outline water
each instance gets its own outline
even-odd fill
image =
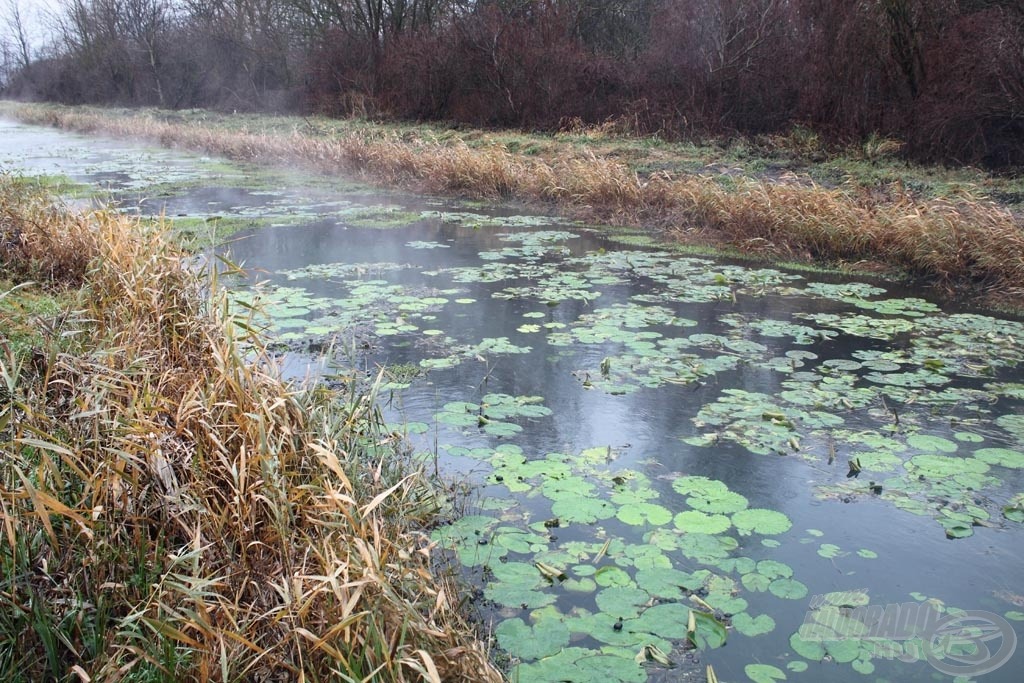
[[[260,296],[287,374],[373,378],[384,367],[384,410],[432,468],[476,486],[468,516],[433,535],[480,590],[475,606],[496,624],[497,641],[522,662],[511,674],[522,681],[704,680],[703,665],[712,664],[720,680],[933,681],[995,667],[1024,622],[1023,500],[1024,438],[1021,323],[929,302],[927,292],[912,292],[889,283],[807,274],[623,247],[604,234],[503,206],[483,206],[342,185],[328,179],[258,173],[194,155],[4,123],[4,163],[27,173],[56,173],[107,187],[135,211],[193,218],[247,216],[267,227],[239,236],[227,250],[253,274],[237,293],[242,300]],[[934,605],[963,642],[958,610],[978,612],[996,626],[988,657],[947,656],[941,648],[930,664],[903,633],[863,625],[867,601],[874,606]],[[724,648],[715,622],[701,618],[695,636],[703,649],[686,648],[686,605],[730,625]],[[1017,653],[978,680],[1019,681],[1024,667]],[[632,658],[652,643],[677,665],[639,667]],[[899,647],[905,662],[882,653],[882,645]]]

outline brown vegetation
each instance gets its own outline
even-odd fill
[[[461,142],[446,142],[368,128],[338,136],[303,132],[273,133],[230,129],[230,119],[206,119],[198,124],[173,123],[145,115],[124,116],[71,109],[37,108],[21,105],[8,111],[24,120],[87,131],[140,136],[241,160],[280,164],[299,162],[325,172],[359,172],[383,182],[427,191],[491,198],[509,198],[554,205],[579,218],[659,228],[683,241],[731,245],[744,250],[837,263],[869,261],[909,272],[952,292],[988,292],[1006,300],[1024,295],[1024,229],[1019,216],[985,199],[963,193],[944,199],[920,199],[897,185],[878,190],[821,187],[805,179],[762,180],[738,177],[728,185],[711,176],[657,173],[642,177],[616,158],[597,157],[585,150],[546,159],[512,154],[499,145],[472,148]]]
[[[943,199],[922,199],[899,187],[888,187],[883,194],[862,189],[825,188],[801,179],[774,181],[739,178],[727,186],[714,177],[660,173],[642,177],[615,158],[595,156],[585,148],[571,155],[561,148],[558,158],[548,159],[513,154],[499,146],[471,148],[459,141],[444,142],[371,129],[331,137],[294,130],[277,134],[229,129],[230,119],[194,124],[166,122],[147,115],[114,115],[81,110],[22,106],[10,110],[24,120],[58,125],[77,130],[139,136],[240,159],[272,163],[301,162],[324,172],[362,172],[380,181],[426,191],[551,203],[580,218],[657,228],[684,240],[733,245],[745,250],[835,262],[870,261],[903,270],[959,293],[989,290],[1009,299],[1024,295],[1024,228],[1019,217],[989,200],[964,194]]]
[[[17,282],[34,281],[49,287],[65,288],[81,286],[90,263],[96,258],[98,246],[93,233],[85,224],[82,216],[61,216],[50,200],[28,186],[5,179],[0,197],[0,266],[6,278]],[[46,229],[56,221],[67,223],[77,222],[73,229],[59,231]]]
[[[36,248],[5,250],[5,265],[20,274],[51,275],[83,285],[75,306],[47,326],[45,346],[28,355],[15,353],[0,336],[0,673],[3,680],[208,680],[501,681],[460,617],[457,591],[433,573],[429,539],[416,525],[436,513],[435,492],[403,455],[399,438],[384,429],[372,394],[291,387],[276,377],[247,321],[227,316],[223,297],[204,293],[211,284],[192,272],[161,230],[103,211],[82,216],[40,209],[40,200],[24,196],[7,179],[0,179],[0,243],[48,246],[65,256],[82,250],[88,263],[82,276],[78,257],[66,263],[54,255],[40,268]]]

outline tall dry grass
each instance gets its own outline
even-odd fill
[[[62,232],[44,229],[56,221],[85,221],[82,217],[58,216],[59,209],[54,206],[52,199],[43,196],[28,185],[15,182],[9,178],[0,178],[4,189],[0,196],[0,271],[6,279],[18,281],[35,281],[51,287],[76,287],[82,283],[89,263],[97,254],[97,246],[92,232],[83,224]]]
[[[677,239],[729,244],[751,251],[764,251],[833,262],[868,261],[901,269],[953,290],[992,291],[1002,297],[1019,299],[1024,293],[1024,226],[1020,217],[984,198],[966,195],[942,200],[920,199],[900,187],[890,188],[882,197],[856,188],[823,188],[812,183],[739,179],[727,186],[708,176],[657,174],[642,178],[615,157],[598,157],[585,150],[550,161],[513,154],[500,147],[471,148],[461,143],[401,135],[371,128],[334,137],[307,133],[300,125],[287,134],[228,129],[229,119],[196,123],[163,121],[146,112],[133,115],[36,105],[7,105],[4,110],[24,121],[90,132],[141,137],[242,160],[266,163],[300,163],[327,173],[361,173],[383,182],[425,191],[552,203],[572,216],[651,227]]]
[[[436,514],[435,491],[404,455],[400,440],[385,429],[371,393],[364,395],[290,386],[279,378],[246,320],[232,318],[216,283],[193,271],[161,230],[107,211],[80,216],[45,209],[42,200],[16,192],[9,180],[0,179],[0,238],[8,244],[72,246],[86,256],[77,308],[56,333],[63,341],[34,359],[19,358],[0,342],[0,679],[14,681],[501,681],[458,611],[458,591],[432,570],[430,539],[417,526]],[[32,250],[14,248],[5,258],[24,275],[65,272],[57,263],[36,267]],[[65,270],[78,273],[77,260]]]

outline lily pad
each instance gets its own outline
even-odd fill
[[[552,618],[540,619],[534,626],[527,625],[520,617],[502,621],[495,630],[495,635],[500,646],[511,655],[526,660],[532,660],[555,654],[569,644],[570,633],[563,621]]]
[[[620,617],[627,619],[638,617],[641,611],[641,607],[651,600],[650,594],[639,588],[628,586],[606,588],[597,593],[595,598],[597,606],[601,611],[614,617]]]
[[[986,448],[975,451],[973,456],[985,463],[1009,468],[1024,469],[1024,452],[1002,448]]]
[[[552,514],[564,522],[571,523],[592,524],[600,520],[606,520],[616,515],[616,508],[607,501],[597,498],[561,497],[552,504]]]
[[[636,571],[636,584],[650,594],[656,597],[666,599],[680,599],[686,591],[696,590],[704,585],[704,581],[711,574],[706,570],[690,573],[673,568],[653,568]]]
[[[658,526],[666,524],[672,520],[672,514],[666,507],[653,503],[635,503],[621,506],[615,515],[626,524],[637,526],[648,525]]]
[[[684,605],[675,603],[666,603],[648,608],[640,616],[635,623],[638,630],[655,634],[668,639],[681,640],[687,637],[690,608]]]
[[[556,654],[530,663],[521,664],[513,668],[510,674],[510,680],[529,681],[533,683],[562,683],[569,681],[576,683],[644,683],[648,677],[647,672],[638,664],[631,659],[602,654],[594,650],[569,646]]]
[[[732,616],[732,625],[741,633],[749,637],[753,637],[769,633],[775,629],[776,624],[772,617],[765,615],[759,615],[755,618],[750,616],[746,611]]]
[[[806,585],[794,579],[776,579],[770,583],[769,590],[772,594],[784,599],[798,600],[804,598],[809,593]]]
[[[486,598],[498,604],[508,607],[526,609],[534,609],[553,604],[558,597],[554,594],[525,587],[519,585],[496,582],[487,585],[483,592]]]
[[[734,525],[741,534],[757,533],[764,535],[778,535],[786,532],[791,528],[792,523],[787,516],[782,513],[771,510],[754,508],[740,511],[732,514],[732,521]]]
[[[931,452],[953,453],[958,450],[958,445],[954,442],[941,437],[929,435],[916,434],[908,437],[907,442],[909,445],[922,451]]]
[[[799,633],[794,633],[790,638],[790,646],[796,654],[807,660],[814,661],[821,661],[825,657],[827,653],[821,642],[804,640]]]
[[[786,680],[786,673],[774,666],[763,664],[747,664],[744,670],[748,678],[755,683],[774,683],[775,681]]]
[[[685,532],[712,534],[723,533],[731,527],[732,523],[726,515],[709,515],[696,510],[680,512],[675,516],[674,521],[675,526]]]
[[[605,566],[598,569],[595,573],[593,577],[599,586],[610,587],[629,587],[634,585],[633,579],[623,570],[617,567],[611,566]]]
[[[725,514],[737,512],[746,508],[748,504],[747,499],[741,495],[729,490],[725,484],[719,481],[700,476],[684,476],[673,480],[672,485],[673,489],[681,494],[689,496],[686,501],[693,509],[712,514]]]
[[[744,587],[753,592],[764,592],[768,590],[773,579],[759,573],[753,572],[742,576],[741,581]]]

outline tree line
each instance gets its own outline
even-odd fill
[[[18,22],[7,12],[8,36],[3,43],[5,96],[66,102],[311,112],[337,116],[356,115],[551,130],[582,124],[606,124],[627,132],[677,138],[709,134],[778,132],[801,123],[836,141],[864,139],[872,135],[899,138],[912,158],[993,166],[1024,165],[1024,3],[1019,0],[68,0],[51,20],[53,41],[31,56]]]

